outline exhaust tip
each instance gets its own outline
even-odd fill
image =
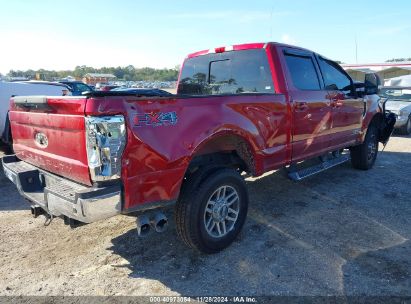
[[[150,231],[150,222],[148,217],[144,215],[137,217],[136,222],[137,226],[137,230],[138,236],[144,237],[148,235]]]
[[[157,213],[154,218],[152,223],[154,228],[156,232],[160,233],[164,232],[167,228],[168,224],[168,220],[166,216],[163,213],[159,212],[161,213]]]

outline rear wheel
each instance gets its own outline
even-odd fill
[[[248,195],[246,186],[244,180],[236,170],[224,168],[212,171],[208,175],[204,173],[205,169],[198,172],[188,181],[189,185],[186,186],[177,203],[175,212],[177,229],[179,235],[187,245],[201,252],[208,253],[215,253],[229,246],[235,239],[243,227],[246,218],[248,207]]]
[[[351,148],[350,152],[351,156],[351,161],[354,168],[364,170],[368,170],[372,168],[376,160],[378,153],[379,142],[378,141],[378,131],[377,127],[372,123],[369,127],[363,144],[356,146]]]

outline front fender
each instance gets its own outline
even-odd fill
[[[394,126],[396,122],[396,115],[392,113],[385,113],[382,117],[382,119],[379,128],[379,141],[385,146],[388,142],[394,130]]]

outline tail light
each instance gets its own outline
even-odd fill
[[[125,122],[124,117],[120,115],[114,116],[104,116],[100,117],[92,116],[85,118],[88,163],[91,177],[93,181],[106,181],[120,178],[121,174],[121,158],[125,147],[126,139]]]

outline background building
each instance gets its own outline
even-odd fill
[[[377,63],[373,64],[342,64],[342,66],[353,79],[359,81],[364,81],[365,73],[377,73],[380,77],[386,81],[392,78],[407,75],[411,75],[411,61],[405,61],[403,62]]]
[[[111,81],[115,80],[116,76],[115,76],[112,74],[91,73],[90,73],[87,73],[82,79],[84,83],[88,84],[95,85],[98,83],[108,83]]]

